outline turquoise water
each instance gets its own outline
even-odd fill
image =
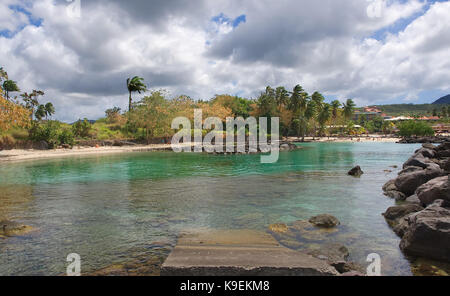
[[[282,152],[277,164],[260,164],[260,155],[234,155],[178,154],[167,152],[159,152],[67,158],[0,165],[0,216],[35,227],[36,231],[24,236],[0,239],[0,275],[63,275],[67,267],[66,258],[69,253],[79,253],[82,259],[82,272],[89,272],[144,255],[151,256],[155,250],[163,247],[167,255],[176,241],[177,235],[182,231],[201,228],[220,228],[266,230],[269,224],[280,222],[288,223],[308,218],[316,214],[329,213],[338,217],[342,225],[341,234],[333,239],[346,245],[350,251],[350,259],[366,265],[365,260],[369,253],[381,254],[383,273],[391,275],[411,275],[409,263],[398,249],[399,240],[380,215],[395,202],[383,196],[381,186],[399,171],[389,167],[395,165],[400,166],[418,146],[383,143],[312,143],[303,145],[304,149],[292,152]],[[365,173],[361,178],[348,177],[345,173],[355,165],[360,165]],[[390,174],[383,170],[394,170]]]

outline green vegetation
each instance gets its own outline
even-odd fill
[[[393,116],[409,116],[413,117],[432,116],[437,116],[441,115],[443,108],[447,111],[450,105],[444,105],[422,104],[395,104],[391,105],[382,105],[376,106],[381,110],[388,115]]]
[[[410,120],[412,121],[407,121],[403,122],[398,125],[399,131],[399,135],[404,137],[419,136],[432,136],[434,135],[434,131],[431,126],[424,122],[418,121],[414,121]]]

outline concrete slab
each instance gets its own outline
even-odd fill
[[[204,232],[186,234],[180,237],[178,244],[162,266],[161,275],[166,276],[319,276],[338,275],[336,269],[325,262],[306,254],[288,249],[279,245],[272,236],[266,233],[250,230],[212,230]]]

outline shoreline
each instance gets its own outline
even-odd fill
[[[120,147],[111,146],[93,147],[87,147],[75,146],[71,149],[64,149],[64,148],[49,150],[23,149],[4,150],[0,152],[0,164],[5,163],[17,162],[31,160],[39,160],[65,157],[90,156],[125,153],[146,152],[151,152],[172,151],[172,147],[171,144],[150,144],[148,145],[122,146]],[[373,137],[348,137],[344,138],[330,137],[317,137],[313,139],[312,137],[305,137],[305,143],[319,142],[320,143],[367,143],[371,142],[388,143],[397,143],[401,138],[385,138],[371,136]],[[288,138],[286,142],[294,143],[298,143],[300,139],[294,138]]]

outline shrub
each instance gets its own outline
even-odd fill
[[[74,136],[72,131],[68,129],[63,129],[59,135],[58,139],[59,139],[60,144],[64,144],[69,145],[72,147],[74,145],[75,141]]]
[[[434,135],[434,131],[431,126],[424,122],[419,121],[415,121],[409,120],[411,121],[406,121],[401,123],[398,125],[399,131],[399,135],[403,137],[420,136],[432,136]]]
[[[50,121],[43,123],[35,123],[32,127],[29,132],[31,140],[38,142],[43,141],[47,142],[50,148],[55,148],[61,143],[59,138],[61,131],[61,126],[59,122],[55,121]]]
[[[80,137],[84,138],[89,137],[92,126],[90,122],[86,119],[82,120],[80,120],[73,124],[72,127],[73,134],[78,137]]]

